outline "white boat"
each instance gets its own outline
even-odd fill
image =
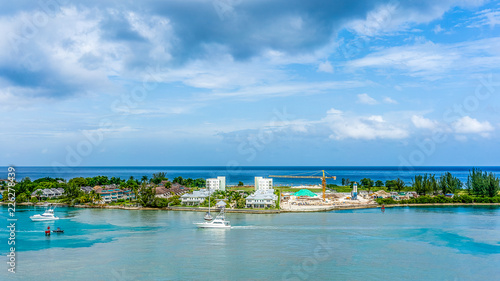
[[[30,217],[31,220],[34,221],[49,221],[58,220],[59,218],[54,215],[54,209],[56,208],[52,208],[48,207],[43,214],[39,214],[31,216]]]
[[[230,222],[225,220],[226,219],[222,218],[216,217],[216,218],[210,221],[207,221],[199,223],[195,223],[195,226],[196,224],[198,228],[227,228],[225,229],[231,228]]]
[[[231,228],[230,221],[225,220],[225,204],[221,209],[218,215],[213,219],[212,220],[199,223],[193,223],[199,228],[220,228],[227,229]],[[223,202],[222,202],[222,203],[226,204]]]

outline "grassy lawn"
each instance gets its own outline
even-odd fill
[[[227,187],[227,191],[245,191],[253,193],[255,190],[256,189],[252,186],[234,186],[230,187]]]
[[[284,188],[275,188],[283,192],[296,192],[300,190],[301,189],[286,187],[282,187]],[[322,191],[322,189],[314,188],[307,188],[307,190],[311,190],[309,191],[316,193],[321,193]]]

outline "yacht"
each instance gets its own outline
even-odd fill
[[[58,220],[59,218],[54,215],[54,209],[56,208],[52,208],[49,206],[45,211],[43,214],[39,214],[31,216],[30,217],[31,220],[34,221],[47,221]]]
[[[221,205],[221,209],[219,213],[214,219],[207,221],[199,223],[193,223],[199,228],[224,228],[226,229],[231,228],[230,222],[225,219],[225,202],[221,202],[224,203],[224,206]],[[218,206],[220,205],[219,203]]]

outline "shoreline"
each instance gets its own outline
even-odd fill
[[[389,204],[384,206],[387,207],[409,207],[413,206],[417,207],[428,206],[500,206],[500,203],[418,203],[414,204]]]
[[[318,212],[325,212],[339,210],[369,209],[372,208],[381,208],[383,205],[374,204],[366,204],[364,205],[344,205],[321,207],[315,207],[299,210],[274,209],[268,210],[242,209],[226,209],[225,212],[230,213],[266,214],[293,213]],[[129,210],[147,210],[170,211],[181,211],[204,212],[208,211],[208,207],[200,207],[196,208],[190,207],[170,207],[158,208],[144,207],[122,206],[97,205],[93,206],[87,205],[77,205],[71,206],[61,203],[60,206],[78,208],[114,209]],[[385,208],[404,207],[448,206],[500,206],[500,203],[421,203],[417,204],[392,204],[384,205]],[[35,204],[26,202],[17,204],[15,205],[24,206],[43,206],[43,204]],[[0,205],[6,205],[9,203],[1,202]]]

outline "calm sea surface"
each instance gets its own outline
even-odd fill
[[[0,218],[4,225],[0,230],[0,280],[239,280],[499,280],[500,272],[500,207],[415,207],[387,208],[384,214],[378,209],[338,211],[319,213],[295,213],[260,215],[254,214],[227,214],[234,228],[227,230],[196,229],[192,223],[201,219],[204,213],[164,211],[57,208],[55,214],[63,219],[56,222],[31,222],[28,216],[43,212],[41,207],[18,207],[15,214],[18,219],[16,229],[16,274],[7,273],[7,207],[0,207]],[[45,237],[43,231],[48,226],[65,229],[64,234]]]
[[[438,176],[448,171],[465,182],[469,171],[472,167],[441,166],[437,167],[343,167],[288,167],[282,166],[265,167],[261,166],[257,167],[28,167],[18,166],[16,170],[16,178],[21,179],[29,176],[32,180],[48,176],[69,179],[75,177],[93,177],[99,175],[127,179],[131,176],[139,179],[145,175],[151,178],[153,173],[166,172],[168,178],[172,179],[178,176],[185,178],[207,178],[219,176],[226,176],[228,184],[236,184],[240,181],[246,184],[254,184],[254,176],[285,175],[309,175],[324,170],[333,176],[338,176],[336,181],[330,179],[327,183],[335,183],[340,184],[342,178],[348,178],[352,181],[358,181],[365,177],[381,181],[391,180],[399,177],[409,184],[414,175],[429,173]],[[303,184],[320,184],[320,180],[310,179],[283,179],[277,178],[273,180],[276,185]],[[485,171],[500,174],[500,167],[478,167]],[[7,178],[7,167],[0,167],[0,178]]]

